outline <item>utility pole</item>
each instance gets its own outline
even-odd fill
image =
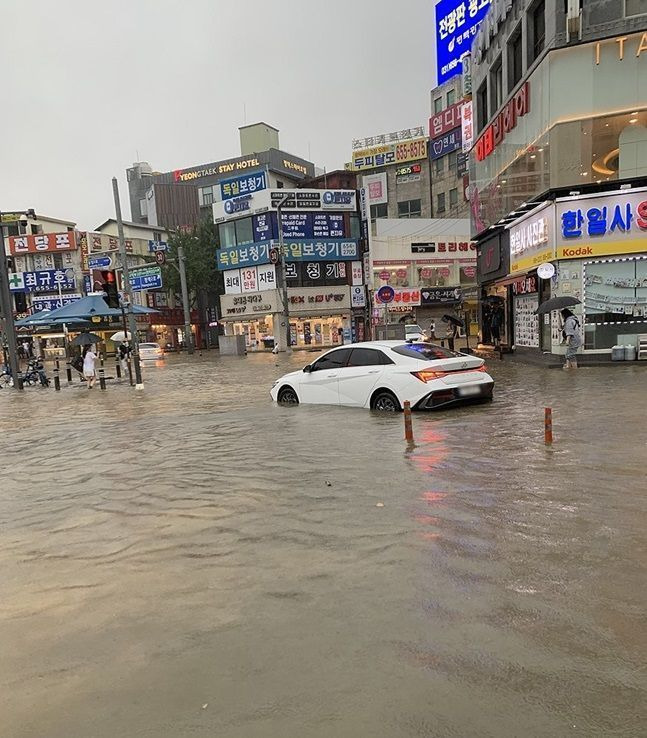
[[[287,193],[277,206],[278,236],[280,261],[281,267],[281,284],[283,308],[283,315],[286,325],[284,338],[286,341],[286,352],[291,354],[291,337],[289,313],[289,305],[286,270],[286,255],[284,252],[284,243],[282,223],[282,209],[290,197]],[[281,348],[282,340],[279,340],[278,349],[280,352]],[[277,335],[276,327],[273,332]]]
[[[118,185],[117,177],[113,177],[112,182],[118,233],[120,256],[122,264],[122,269],[123,289],[126,296],[129,331],[131,337],[133,348],[132,356],[135,370],[135,385],[136,389],[143,389],[144,387],[142,379],[139,355],[139,348],[136,330],[136,323],[134,314],[132,310],[132,291],[129,279],[126,248]]]
[[[180,277],[184,318],[184,325],[185,341],[188,354],[194,354],[194,346],[190,318],[190,309],[186,277],[184,247],[179,244],[177,248],[178,262],[178,268]]]
[[[12,296],[9,288],[7,260],[5,252],[4,237],[1,214],[0,215],[0,308],[4,318],[4,334],[7,345],[9,357],[9,364],[13,381],[13,386],[18,390],[23,390],[22,378],[20,372],[18,357],[12,306]]]

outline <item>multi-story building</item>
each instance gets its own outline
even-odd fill
[[[355,189],[315,189],[274,189],[242,195],[213,205],[213,217],[218,230],[218,266],[223,272],[225,293],[220,299],[220,319],[225,325],[227,334],[244,335],[249,349],[271,349],[275,344],[284,347],[283,335],[287,334],[282,288],[283,275],[287,286],[287,309],[289,316],[291,344],[298,347],[325,346],[366,339],[366,295],[360,238],[360,222]],[[284,265],[275,266],[279,256],[279,227],[284,241]]]
[[[487,339],[492,304],[497,305],[505,318],[504,341],[513,347],[562,353],[558,316],[539,321],[533,311],[549,296],[569,294],[584,303],[575,309],[583,326],[584,351],[608,354],[616,343],[637,343],[637,336],[647,333],[647,280],[642,287],[647,248],[645,241],[647,198],[642,190],[647,184],[647,6],[643,0],[571,0],[522,0],[512,3],[493,3],[472,47],[471,67],[477,138],[470,154],[470,206],[473,236],[479,244],[478,275],[483,301],[482,331]],[[540,264],[551,264],[537,272]]]
[[[212,203],[270,188],[294,188],[300,181],[314,176],[315,172],[313,163],[279,149],[279,130],[264,123],[240,127],[240,156],[162,173],[154,171],[148,162],[138,162],[126,170],[132,221],[141,224],[157,225],[172,229],[190,227],[197,224],[201,217],[210,217]]]

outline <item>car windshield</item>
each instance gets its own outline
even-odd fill
[[[140,349],[143,348],[151,348],[149,349],[159,348],[159,344],[153,343],[140,343],[139,345]]]
[[[411,343],[394,347],[392,350],[396,353],[407,357],[427,361],[442,359],[453,358],[460,356],[461,354],[451,351],[440,346],[429,343]]]
[[[409,324],[404,327],[406,328],[405,329],[406,333],[422,333],[422,327],[416,324]]]

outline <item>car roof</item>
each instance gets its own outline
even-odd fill
[[[345,344],[342,346],[333,347],[333,349],[344,348],[364,348],[387,349],[392,349],[407,344],[407,339],[402,339],[400,340],[383,340],[371,341],[349,344]]]

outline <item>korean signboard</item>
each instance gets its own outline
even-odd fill
[[[461,112],[465,102],[460,101],[451,105],[439,113],[433,115],[429,121],[429,138],[434,139],[460,126],[461,124]]]
[[[286,263],[286,278],[289,283],[297,284],[298,283],[308,287],[311,283],[334,284],[348,284],[348,273],[351,267],[347,262],[341,262],[292,262]]]
[[[556,248],[556,255],[558,259],[582,258],[641,252],[646,251],[647,227],[647,190],[608,194],[604,196],[587,197],[556,202],[556,221],[557,225]]]
[[[516,127],[518,118],[526,115],[530,110],[530,98],[529,83],[525,82],[524,84],[507,103],[503,109],[476,142],[476,157],[478,161],[482,161],[493,152],[496,147],[503,141],[505,134],[510,132]]]
[[[366,175],[362,178],[363,184],[366,194],[368,205],[383,204],[388,202],[387,187],[387,174],[385,172],[377,174]]]
[[[304,239],[286,242],[284,246],[287,261],[323,261],[356,260],[360,254],[357,240],[328,240]],[[271,241],[217,250],[217,267],[222,270],[270,263],[270,248],[277,245]]]
[[[64,290],[72,290],[76,288],[76,281],[73,269],[56,269],[54,270],[46,270],[26,272],[21,272],[9,274],[9,286],[11,291],[16,292],[54,292],[59,289]]]
[[[472,149],[474,138],[473,106],[471,100],[465,102],[461,111],[461,126],[462,148],[463,153],[467,153]]]
[[[461,146],[461,128],[459,127],[447,133],[430,143],[430,156],[432,160],[437,159],[459,149]]]
[[[303,238],[307,239],[330,238],[343,238],[345,233],[344,214],[310,213],[289,212],[282,215],[282,226],[284,238]]]
[[[490,0],[439,0],[435,7],[436,43],[437,73],[437,85],[441,85],[455,75],[462,72],[461,57],[470,51],[476,33],[490,6]]]
[[[82,295],[78,293],[62,295],[60,298],[57,296],[45,296],[35,295],[31,298],[35,313],[42,310],[54,310],[81,299]]]
[[[514,295],[522,295],[534,293],[538,292],[538,279],[536,275],[532,275],[516,280],[512,283],[512,290]]]
[[[76,242],[74,232],[65,232],[61,233],[33,234],[18,236],[10,236],[8,240],[9,244],[9,251],[11,255],[31,254],[43,252],[58,252],[76,249]]]
[[[323,312],[334,313],[350,309],[350,294],[348,285],[339,287],[321,287],[289,288],[288,293],[288,298],[290,313],[318,314]]]
[[[374,293],[374,300],[376,305],[388,304],[393,307],[397,307],[409,305],[412,306],[419,306],[421,303],[421,293],[420,289],[415,289],[393,288],[394,295],[393,300],[389,303],[383,303],[377,293]]]
[[[247,319],[257,317],[263,317],[268,314],[277,312],[281,303],[279,296],[276,290],[267,290],[269,291],[236,295],[223,295],[220,297],[221,311],[221,320],[228,320]]]
[[[366,299],[365,290],[364,286],[353,286],[351,289],[351,303],[353,308],[362,308],[366,306]]]
[[[424,137],[398,143],[387,143],[370,148],[353,151],[351,166],[351,170],[365,170],[392,164],[399,164],[426,158],[427,154],[427,139]]]
[[[424,306],[444,304],[458,304],[461,300],[461,293],[460,288],[454,287],[435,287],[431,288],[421,288],[421,304]]]
[[[554,237],[554,218],[553,205],[550,204],[532,213],[519,222],[511,225],[509,229],[510,245],[510,274],[528,271],[536,267],[540,264],[555,258]]]
[[[385,134],[381,134],[361,139],[353,139],[352,144],[353,150],[364,149],[384,144],[400,142],[422,137],[424,133],[422,125],[417,127],[411,128]]]
[[[133,270],[129,273],[129,282],[133,291],[141,291],[151,289],[158,289],[162,287],[162,279],[160,267],[154,267],[149,267],[140,268]]]
[[[241,269],[234,269],[224,272],[224,278],[225,294],[239,294],[249,292],[263,291],[276,288],[276,277],[274,265],[269,264],[256,267],[248,267]]]
[[[219,185],[222,201],[242,195],[252,194],[257,191],[264,190],[267,186],[266,175],[264,171],[256,171],[237,177],[221,181]]]

